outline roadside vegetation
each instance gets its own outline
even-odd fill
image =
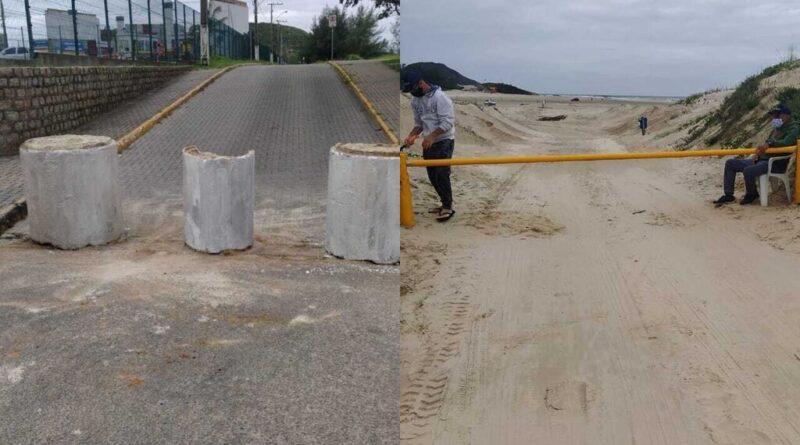
[[[210,58],[208,66],[196,65],[196,69],[223,69],[232,66],[242,64],[262,64],[267,65],[271,64],[267,61],[256,62],[248,60],[233,59],[225,57],[219,56],[214,56]]]
[[[764,83],[765,80],[782,72],[800,68],[800,61],[790,57],[790,59],[765,69],[760,73],[747,78],[725,99],[718,109],[698,119],[690,130],[688,135],[681,143],[682,148],[687,148],[701,140],[708,146],[735,147],[744,145],[751,141],[766,126],[765,113],[778,101],[782,101],[794,109],[800,110],[800,89],[791,87],[779,89]],[[679,102],[684,105],[691,105],[705,95],[714,91],[710,91],[690,96]]]
[[[370,59],[390,52],[392,46],[388,40],[381,38],[383,30],[378,23],[380,19],[378,12],[373,8],[368,8],[360,4],[353,13],[349,13],[337,7],[325,7],[319,16],[314,19],[309,37],[301,53],[303,58],[309,63],[331,59],[331,29],[328,23],[328,16],[335,15],[337,19],[337,25],[333,30],[333,58],[338,59]]]

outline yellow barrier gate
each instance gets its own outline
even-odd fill
[[[677,158],[743,155],[754,154],[755,148],[738,148],[736,149],[721,149],[686,151],[652,152],[606,153],[524,156],[439,159],[415,159],[407,160],[406,153],[401,153],[400,224],[405,227],[413,227],[415,223],[413,209],[413,204],[407,167],[419,167],[502,164],[567,162],[586,161],[617,160]],[[800,156],[795,156],[795,184],[793,198],[793,204],[800,204],[800,167]],[[767,154],[788,154],[800,152],[800,139],[795,146],[768,149]]]

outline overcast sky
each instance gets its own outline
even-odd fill
[[[276,19],[278,15],[286,11],[279,19],[288,21],[285,25],[296,27],[306,31],[310,31],[314,16],[319,16],[325,6],[340,6],[338,0],[259,0],[259,23],[269,22],[270,18],[270,10],[269,3],[283,3],[283,6],[273,6],[273,19]],[[381,20],[380,25],[384,30],[382,37],[391,42],[391,36],[389,28],[394,18]],[[199,10],[200,0],[179,0]],[[253,22],[254,16],[253,0],[245,0],[248,5],[250,14],[250,21]],[[370,0],[365,0],[365,6],[372,6],[375,4]]]
[[[478,81],[506,82],[535,92],[681,96],[713,88],[734,86],[750,75],[785,58],[792,42],[800,55],[800,2],[766,0],[494,0],[402,0],[401,41],[401,59],[404,64],[422,61],[441,62]]]

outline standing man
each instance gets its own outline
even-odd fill
[[[797,122],[792,119],[791,111],[785,104],[780,104],[769,111],[772,118],[771,124],[773,129],[765,143],[758,146],[753,157],[740,159],[734,158],[726,161],[724,169],[724,195],[713,203],[719,206],[735,201],[734,188],[736,174],[740,172],[744,175],[746,194],[739,203],[744,205],[753,203],[759,196],[756,187],[756,180],[759,176],[767,173],[769,164],[768,159],[773,156],[786,156],[764,154],[769,147],[792,146],[796,144],[800,130]],[[777,172],[786,171],[788,162],[785,160],[774,161],[773,170]],[[761,193],[769,193],[766,189]]]
[[[639,126],[643,135],[645,135],[648,124],[648,120],[646,116],[641,116],[639,119]]]
[[[454,109],[451,99],[445,94],[439,86],[427,83],[423,78],[420,72],[413,70],[405,70],[402,76],[403,86],[402,91],[412,95],[411,104],[413,111],[415,125],[404,141],[404,145],[409,147],[413,145],[421,133],[423,137],[422,146],[424,159],[448,159],[452,158],[454,147],[455,126]],[[432,209],[428,212],[435,214],[437,221],[443,222],[449,220],[455,213],[452,207],[452,194],[450,178],[451,166],[441,166],[437,167],[426,167],[429,179],[441,200],[441,206]]]

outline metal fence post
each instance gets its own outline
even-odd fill
[[[129,12],[129,28],[131,44],[131,50],[132,60],[136,60],[136,46],[135,27],[132,12],[132,5],[131,0],[128,0]]]
[[[2,21],[3,43],[2,41],[3,48],[1,49],[4,49],[8,47],[8,37],[6,28],[6,24],[4,7],[3,0],[0,0],[0,18]]]
[[[162,18],[163,40],[162,45],[159,45],[164,48],[164,55],[166,59],[168,52],[167,29],[167,28],[165,2],[165,0],[161,0],[162,4]]]
[[[173,6],[174,24],[173,22],[174,35],[175,61],[177,62],[179,59],[178,36],[178,15],[177,8],[178,4],[177,0],[173,1]]]
[[[197,37],[196,13],[196,11],[192,10],[192,17],[193,23],[192,27],[193,33],[192,44],[192,48],[193,60],[196,61],[198,57],[197,56],[197,52],[199,44]]]
[[[106,27],[106,37],[108,48],[107,47],[108,53],[108,58],[111,58],[111,40],[110,25],[108,5],[108,0],[104,0],[105,17]]]
[[[182,52],[182,54],[186,54],[187,39],[186,20],[186,6],[187,5],[183,4],[183,36],[181,48]]]
[[[72,12],[73,32],[73,37],[75,48],[75,54],[76,56],[80,54],[79,47],[79,41],[77,25],[77,16],[76,1],[72,0],[72,9],[71,14]]]
[[[148,27],[148,31],[149,51],[151,61],[154,60],[153,45],[153,31],[151,13],[151,0],[147,0]]]
[[[34,54],[33,47],[32,21],[31,18],[29,0],[25,0],[24,4],[27,23],[28,36],[30,48],[29,49],[29,53],[32,58]],[[24,37],[23,39],[23,45],[24,47]]]

